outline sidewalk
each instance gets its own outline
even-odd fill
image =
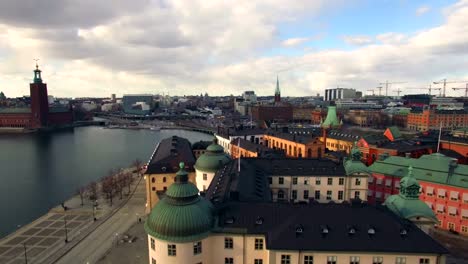
[[[0,242],[0,263],[5,264],[25,263],[25,257],[29,263],[51,263],[50,257],[59,252],[73,247],[82,237],[102,224],[105,220],[108,217],[125,203],[127,199],[119,200],[118,195],[114,200],[114,204],[111,208],[104,198],[99,199],[97,209],[94,214],[98,220],[94,222],[92,201],[84,200],[84,205],[81,206],[81,198],[77,195],[68,200],[65,204],[68,208],[67,212],[60,206],[51,209],[48,213],[4,238]],[[136,188],[140,177],[135,176],[137,182],[133,184],[132,189]],[[66,237],[69,242],[65,243]],[[144,201],[142,205],[144,208]]]

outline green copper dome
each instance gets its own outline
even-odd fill
[[[321,125],[322,128],[335,128],[340,126],[341,124],[341,123],[338,119],[337,115],[336,106],[328,106],[328,110],[327,115],[325,120]]]
[[[414,178],[413,173],[413,168],[410,166],[408,169],[408,175],[403,178],[400,182],[400,193],[396,195],[392,195],[387,198],[384,204],[390,210],[401,217],[410,220],[414,218],[424,218],[432,220],[435,224],[438,220],[434,213],[428,205],[419,199],[419,194],[420,186],[416,179]]]
[[[194,166],[196,170],[207,172],[215,172],[223,166],[230,161],[229,156],[224,153],[223,147],[219,145],[215,137],[212,144],[207,147],[206,152],[199,157],[196,162]]]
[[[184,168],[184,164],[181,162],[179,171],[176,175],[175,182],[168,189],[165,195],[152,210],[145,224],[145,229],[148,234],[156,238],[167,241],[179,243],[190,242],[205,238],[210,232],[214,224],[213,209],[211,203],[199,195],[197,187],[192,183],[188,181],[188,175]]]
[[[347,175],[351,175],[355,173],[364,173],[371,174],[370,170],[368,168],[365,164],[363,164],[361,160],[362,156],[362,154],[360,150],[357,146],[357,141],[356,143],[355,141],[354,146],[351,150],[349,158],[345,160],[344,164],[345,170]]]

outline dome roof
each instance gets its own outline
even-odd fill
[[[346,172],[347,176],[355,173],[366,173],[370,174],[371,173],[369,169],[366,165],[361,162],[362,153],[358,147],[357,148],[357,143],[355,142],[353,147],[351,150],[350,154],[350,158],[345,161],[344,165]]]
[[[437,218],[434,213],[428,205],[419,199],[419,192],[420,186],[418,182],[413,175],[413,169],[411,165],[408,169],[408,175],[402,178],[400,182],[400,193],[396,195],[391,195],[385,200],[384,205],[390,210],[401,217],[410,220],[413,218],[420,217],[429,219],[437,223]]]
[[[229,156],[224,153],[223,147],[218,144],[215,137],[212,144],[207,147],[207,151],[198,158],[194,166],[196,170],[210,172],[215,172],[219,169],[224,165],[230,161]]]
[[[145,229],[148,234],[156,238],[167,241],[179,243],[189,242],[199,240],[207,236],[210,232],[213,226],[214,220],[211,203],[199,195],[197,187],[192,183],[188,181],[188,175],[184,168],[184,164],[181,162],[179,171],[176,175],[175,182],[168,189],[165,195],[152,210],[145,224]]]

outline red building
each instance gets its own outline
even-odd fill
[[[435,106],[431,105],[432,106],[425,106],[423,111],[417,111],[409,113],[407,119],[407,128],[411,130],[424,131],[433,130],[437,130],[441,126],[444,128],[451,128],[449,129],[464,127],[468,126],[468,113],[464,110],[438,110]]]
[[[408,174],[408,168],[412,165],[414,177],[419,181],[421,188],[420,199],[424,201],[435,213],[439,221],[438,226],[443,229],[456,231],[464,235],[468,235],[468,165],[464,165],[458,164],[456,160],[437,153],[429,155],[424,155],[417,159],[383,155],[369,167],[372,175],[368,182],[368,203],[383,203],[388,196],[399,193],[400,179]]]
[[[31,103],[30,108],[8,108],[0,109],[0,127],[28,128],[32,129],[53,126],[59,126],[73,123],[73,114],[70,107],[50,107],[48,101],[47,84],[42,82],[41,73],[41,69],[40,71],[37,64],[34,73],[34,77],[33,81],[30,85],[30,89]]]

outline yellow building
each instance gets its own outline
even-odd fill
[[[359,140],[359,136],[353,135],[348,133],[344,133],[339,131],[330,131],[329,133],[328,131],[326,138],[325,137],[326,143],[326,148],[330,151],[343,151],[349,154],[354,145],[354,141],[355,142]],[[324,139],[322,136],[321,140],[323,141]]]
[[[189,180],[193,183],[196,183],[194,166],[195,162],[195,158],[192,151],[190,142],[187,139],[175,136],[172,136],[161,141],[155,149],[146,167],[144,178],[146,182],[146,211],[148,214],[159,200],[159,195],[165,193],[168,188],[174,181],[175,175],[179,168],[179,162],[184,161],[186,165],[185,168],[188,173]]]
[[[306,158],[320,158],[324,156],[325,151],[325,147],[319,136],[309,135],[311,136],[298,135],[286,133],[278,132],[271,132],[263,136],[265,144],[270,148],[275,149],[279,149],[284,151],[287,157]]]

